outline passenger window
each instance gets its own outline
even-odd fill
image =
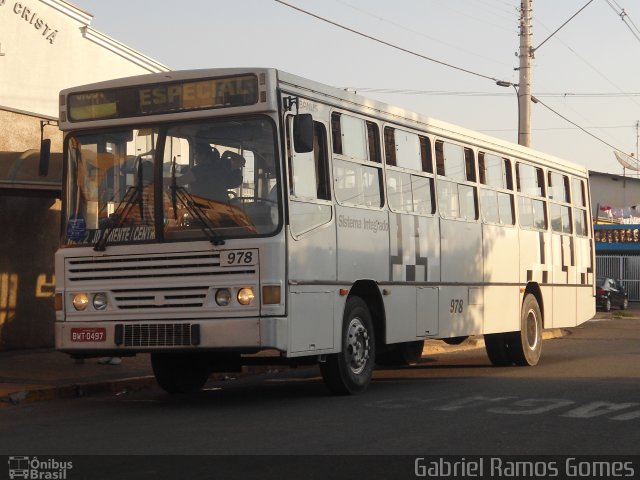
[[[382,206],[382,198],[380,186],[380,169],[353,162],[338,160],[334,160],[335,190],[335,194],[338,201],[342,203],[372,207],[378,207]]]
[[[570,199],[569,180],[568,176],[555,172],[548,172],[548,179],[549,212],[551,227],[554,232],[570,234],[572,231],[571,212]]]
[[[445,217],[472,220],[478,219],[478,209],[477,186],[465,184],[463,182],[475,182],[476,178],[474,152],[469,148],[439,140],[435,143],[437,175],[444,177],[438,179],[438,202],[441,214]]]
[[[486,186],[481,188],[481,196],[480,201],[482,217],[483,221],[490,223],[495,223],[503,225],[513,225],[515,221],[512,189],[513,185],[511,170],[511,163],[509,159],[480,151],[478,155],[478,159],[480,183]]]
[[[527,195],[541,197],[545,196],[544,175],[542,169],[528,165],[519,163],[516,166],[516,175],[518,192]]]
[[[395,146],[396,150],[397,166],[418,171],[422,171],[422,164],[420,146],[418,135],[400,130],[395,130]]]
[[[585,189],[585,183],[582,179],[573,178],[572,181],[573,216],[574,220],[574,227],[576,235],[583,236],[589,236],[589,232],[587,220],[586,200]]]
[[[343,155],[359,161],[369,161],[379,163],[381,162],[379,137],[377,125],[373,122],[368,121],[352,116],[334,112],[331,120],[332,132],[333,150],[335,154]]]
[[[290,165],[292,190],[292,195],[300,198],[330,200],[330,196],[328,166],[328,160],[326,140],[326,130],[323,124],[319,122],[314,122],[314,148],[312,152],[304,153],[295,152],[293,145],[291,147],[293,152]],[[290,127],[293,121],[293,117],[290,117]]]

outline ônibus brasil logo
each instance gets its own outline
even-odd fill
[[[55,480],[67,480],[67,472],[73,468],[72,462],[68,461],[61,461],[51,458],[43,458],[24,456],[10,456],[8,461],[9,475],[10,479]]]

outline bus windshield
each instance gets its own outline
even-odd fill
[[[104,247],[115,244],[181,240],[210,240],[218,245],[228,238],[273,234],[279,225],[278,185],[276,163],[275,133],[272,121],[266,118],[240,118],[166,124],[161,127],[117,129],[72,134],[67,139],[67,177],[64,218],[63,245],[91,245]]]

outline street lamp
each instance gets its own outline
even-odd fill
[[[520,114],[520,103],[518,87],[520,85],[506,81],[496,80],[496,85],[503,87],[513,87],[516,93],[517,104],[518,106],[518,130],[517,137],[519,143],[521,131]]]

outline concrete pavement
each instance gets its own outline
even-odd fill
[[[156,385],[148,354],[141,354],[134,357],[124,357],[120,365],[102,364],[96,359],[77,361],[62,353],[47,349],[43,350],[14,351],[0,352],[0,409],[23,403],[65,398],[73,398],[102,393],[114,393],[149,388]],[[482,336],[468,338],[462,345],[452,346],[438,340],[427,340],[422,357],[464,349],[484,348]],[[249,366],[243,368],[242,372],[229,374],[233,377],[262,373],[272,370],[287,368],[282,366]],[[544,331],[543,339],[556,338],[570,332],[561,328]],[[634,304],[622,315],[640,318],[640,304]],[[618,310],[610,313],[598,313],[595,318],[602,319],[621,314]],[[212,378],[224,378],[226,374],[214,374]]]

